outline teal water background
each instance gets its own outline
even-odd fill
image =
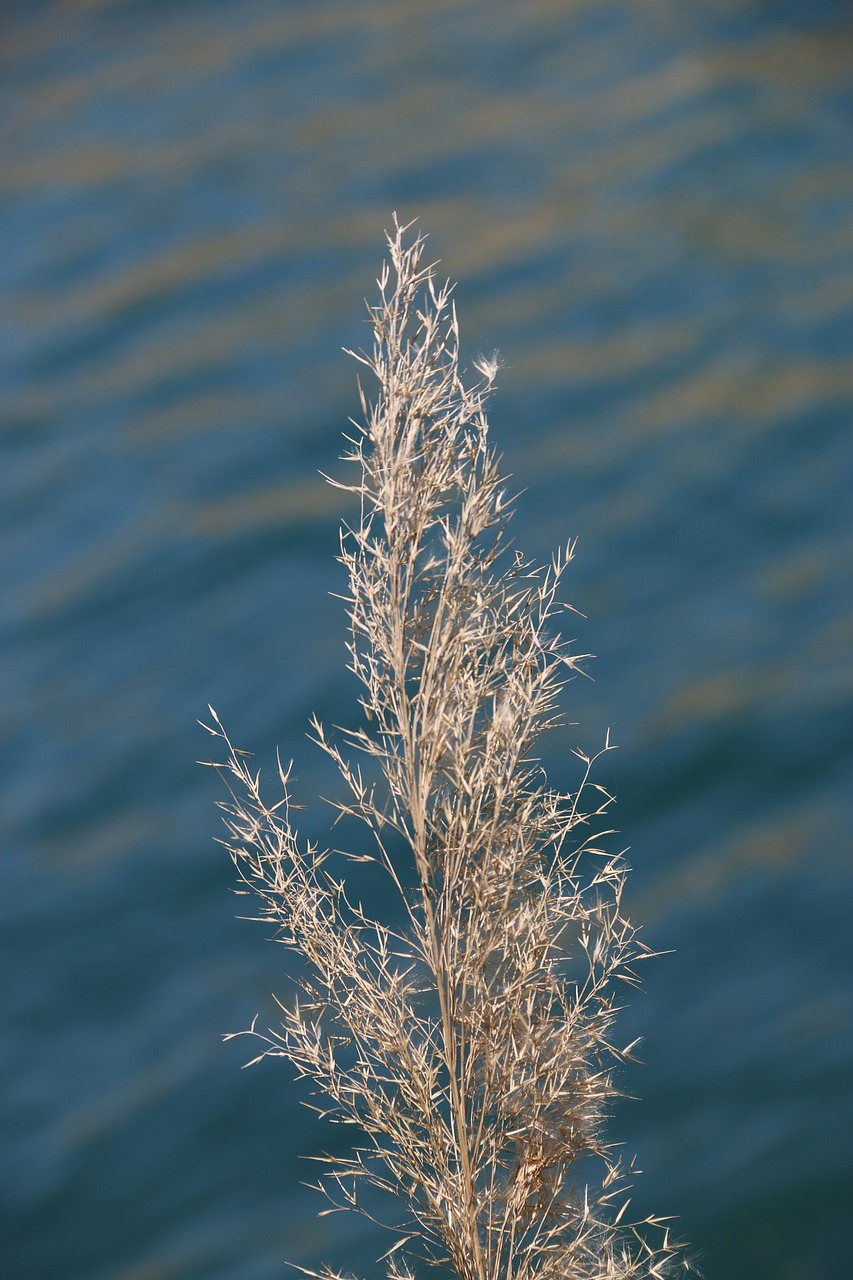
[[[568,588],[580,647],[597,655],[590,680],[570,686],[567,727],[544,745],[553,782],[576,782],[571,745],[595,750],[610,725],[620,749],[602,768],[634,867],[629,905],[660,950],[621,1026],[644,1037],[644,1062],[624,1082],[640,1098],[615,1116],[611,1132],[640,1157],[637,1210],[677,1214],[709,1280],[840,1280],[853,1274],[851,765],[853,761],[853,11],[848,3],[745,0],[240,0],[8,2],[0,10],[0,563],[0,964],[0,1277],[11,1280],[267,1280],[324,1261],[367,1275],[390,1241],[365,1221],[317,1217],[305,1156],[344,1140],[305,1111],[284,1062],[240,1070],[252,1047],[219,1034],[276,1017],[270,991],[287,989],[282,954],[240,912],[214,809],[216,779],[194,763],[210,746],[196,722],[210,701],[272,779],[275,745],[297,758],[297,797],[306,801],[333,784],[304,735],[311,710],[330,722],[355,722],[335,555],[341,498],[317,476],[336,467],[348,415],[357,412],[355,368],[340,349],[367,341],[362,298],[371,295],[392,213],[419,217],[457,290],[464,351],[503,353],[490,428],[520,489],[516,540],[537,558],[578,537]],[[312,804],[304,830],[322,841],[327,815]]]

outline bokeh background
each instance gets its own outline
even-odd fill
[[[621,1030],[644,1036],[644,1062],[623,1081],[640,1098],[615,1115],[611,1133],[640,1155],[636,1210],[677,1214],[709,1280],[837,1280],[851,1272],[853,957],[851,859],[853,472],[853,6],[838,0],[8,0],[0,6],[0,558],[0,712],[2,719],[0,906],[0,1275],[16,1280],[264,1280],[325,1261],[369,1275],[388,1238],[356,1217],[319,1218],[304,1156],[344,1140],[301,1108],[288,1065],[274,1061],[241,1072],[252,1045],[219,1034],[276,1017],[270,992],[286,989],[282,952],[241,911],[218,832],[216,777],[194,764],[211,746],[196,723],[209,702],[272,778],[275,745],[297,758],[297,796],[306,802],[332,783],[305,735],[308,716],[355,722],[335,555],[342,498],[317,476],[336,467],[348,415],[357,411],[355,367],[340,350],[367,341],[362,299],[372,293],[392,212],[417,217],[457,288],[464,350],[504,355],[490,423],[522,495],[514,533],[537,558],[576,535],[580,550],[567,582],[579,647],[597,653],[593,677],[570,686],[567,728],[544,744],[553,782],[576,782],[572,744],[594,751],[610,725],[621,750],[602,766],[634,867],[629,903],[652,945],[675,952],[650,964]],[[315,803],[305,814],[305,833],[323,841],[328,815]]]

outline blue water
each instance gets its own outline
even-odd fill
[[[216,780],[194,763],[210,746],[195,722],[209,703],[272,775],[275,745],[296,758],[300,799],[330,790],[329,771],[303,737],[311,710],[328,722],[355,722],[335,555],[341,499],[316,473],[336,469],[347,417],[357,409],[354,367],[339,349],[365,342],[364,310],[393,213],[419,217],[457,290],[465,350],[503,352],[490,426],[520,489],[516,540],[538,558],[576,535],[580,548],[568,582],[579,646],[597,653],[593,680],[570,686],[567,728],[545,744],[553,782],[572,785],[571,745],[596,749],[610,725],[621,749],[602,768],[633,863],[630,908],[661,951],[621,1027],[646,1043],[611,1134],[639,1153],[638,1210],[677,1214],[709,1280],[838,1280],[853,1273],[848,1226],[853,1175],[851,868],[853,471],[853,15],[848,4],[782,0],[575,0],[275,0],[6,3],[0,17],[0,398],[0,747],[0,961],[5,975],[0,1047],[0,1277],[20,1280],[261,1280],[324,1261],[368,1275],[388,1240],[358,1218],[319,1218],[304,1157],[344,1140],[305,1111],[285,1063],[240,1070],[251,1046],[219,1035],[276,1016],[270,992],[287,989],[281,951],[238,915],[230,863],[217,845]],[[317,804],[305,814],[305,832],[322,840],[327,816]]]

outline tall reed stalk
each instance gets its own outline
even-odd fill
[[[269,804],[244,753],[233,748],[215,712],[208,731],[225,742],[230,801],[223,803],[230,850],[245,889],[260,898],[261,914],[302,961],[298,996],[283,1005],[281,1029],[263,1036],[263,1055],[285,1055],[325,1098],[322,1111],[361,1130],[367,1140],[348,1157],[330,1159],[325,1188],[335,1204],[359,1208],[364,1180],[403,1199],[407,1217],[385,1258],[390,1280],[403,1280],[421,1260],[447,1265],[461,1280],[567,1280],[664,1276],[679,1257],[659,1219],[631,1225],[625,1212],[627,1172],[603,1135],[602,1122],[618,1091],[613,1072],[632,1052],[611,1040],[623,986],[636,984],[635,963],[649,953],[620,908],[626,863],[599,847],[609,795],[589,778],[594,761],[580,753],[580,786],[569,795],[552,790],[533,754],[538,735],[558,722],[557,697],[580,663],[558,636],[558,591],[573,545],[539,569],[506,541],[511,507],[483,407],[497,368],[496,358],[475,361],[476,381],[463,382],[452,291],[423,262],[424,239],[396,224],[371,315],[373,352],[354,355],[378,383],[349,444],[355,479],[339,486],[358,498],[359,519],[342,531],[342,560],[349,577],[350,666],[360,682],[364,724],[333,742],[314,718],[313,738],[335,763],[346,786],[336,816],[358,819],[370,831],[369,853],[333,854],[300,841],[291,822],[288,769],[278,766],[283,794]],[[349,896],[335,859],[375,860],[399,900],[397,914],[383,923]]]

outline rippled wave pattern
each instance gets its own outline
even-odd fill
[[[551,738],[547,763],[555,782],[573,781],[571,744],[595,749],[609,724],[622,748],[603,781],[619,793],[618,822],[634,852],[633,911],[662,950],[623,1026],[645,1038],[645,1065],[625,1078],[632,1102],[612,1122],[644,1168],[635,1208],[677,1213],[709,1280],[838,1280],[850,1271],[853,759],[853,10],[842,0],[432,0],[50,0],[9,3],[0,12],[0,398],[0,747],[0,959],[5,973],[0,1068],[0,1275],[18,1280],[255,1280],[284,1274],[282,1260],[370,1269],[391,1241],[356,1218],[319,1218],[304,1157],[347,1136],[317,1127],[285,1065],[238,1071],[249,1050],[218,1035],[276,1014],[269,991],[286,989],[283,953],[242,922],[218,835],[211,778],[193,763],[207,745],[195,723],[209,700],[271,775],[276,743],[299,759],[297,793],[306,802],[332,783],[303,736],[311,709],[328,722],[354,722],[356,693],[345,671],[336,546],[341,496],[324,484],[357,401],[354,368],[339,350],[366,340],[363,312],[393,211],[420,218],[457,289],[464,343],[505,357],[490,420],[522,495],[515,534],[534,557],[578,536],[570,586],[581,647],[596,651],[595,680],[572,684],[568,728]],[[326,816],[318,804],[306,813],[306,831],[323,840]]]

